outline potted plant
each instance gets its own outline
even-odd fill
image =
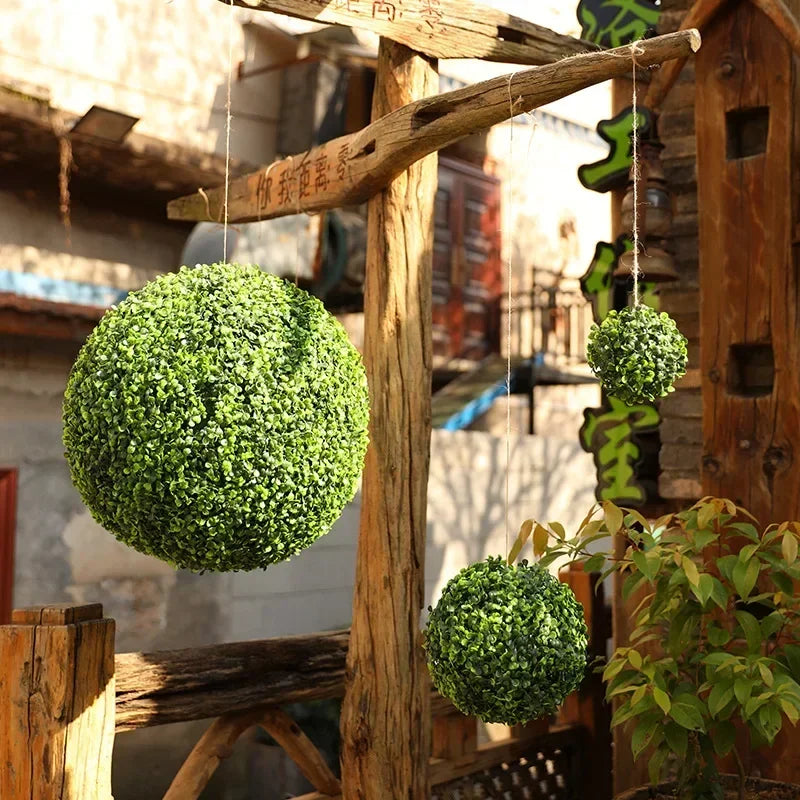
[[[800,798],[800,788],[747,779],[744,749],[771,745],[787,720],[794,725],[800,718],[800,599],[793,582],[800,580],[800,522],[787,522],[760,529],[750,514],[729,500],[707,497],[686,511],[649,521],[634,509],[620,509],[608,501],[592,510],[573,538],[566,537],[560,524],[535,525],[532,543],[543,567],[558,561],[580,562],[587,571],[621,575],[624,600],[638,599],[629,644],[618,648],[603,669],[607,700],[617,703],[611,726],[628,725],[635,759],[647,755],[652,787],[624,795],[625,800],[659,797],[687,800],[721,800],[725,798]],[[721,776],[718,764],[723,760],[736,764],[736,776]],[[671,772],[672,784],[659,784],[666,772]]]

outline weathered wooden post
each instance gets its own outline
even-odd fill
[[[365,294],[365,360],[371,395],[370,447],[364,472],[353,620],[348,658],[348,685],[342,716],[343,746],[343,789],[345,798],[402,798],[421,800],[428,797],[427,774],[430,754],[429,689],[420,641],[420,614],[423,606],[427,489],[431,424],[432,336],[431,294],[434,203],[437,187],[437,154],[416,162],[370,201]],[[385,38],[381,41],[373,105],[373,120],[438,91],[438,73],[435,62]]]
[[[0,627],[0,797],[4,800],[111,800],[111,763],[114,735],[114,620],[103,618],[102,605],[94,604],[85,606],[55,605],[13,611],[12,624]]]

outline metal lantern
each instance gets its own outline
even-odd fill
[[[642,141],[639,148],[639,170],[638,181],[639,205],[638,214],[640,247],[639,264],[645,281],[661,283],[678,280],[679,276],[675,268],[673,259],[668,250],[666,239],[670,232],[673,217],[672,208],[672,198],[669,191],[661,162],[661,152],[663,145],[656,139]],[[632,165],[627,191],[621,205],[621,219],[624,230],[633,231],[634,182],[637,178]],[[614,278],[628,278],[633,265],[633,251],[620,255]]]

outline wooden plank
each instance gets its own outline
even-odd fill
[[[0,759],[4,767],[0,772],[0,797],[16,800],[111,800],[111,762],[114,728],[114,620],[93,619],[75,624],[25,624],[0,627]],[[65,608],[54,609],[55,616],[72,616]]]
[[[287,714],[279,709],[270,709],[265,712],[261,719],[260,723],[285,751],[312,785],[323,794],[338,795],[341,790],[340,783],[319,751],[298,726]]]
[[[317,749],[288,715],[278,709],[255,708],[245,712],[228,713],[215,720],[202,736],[182,765],[164,796],[163,800],[196,800],[202,793],[221,762],[230,756],[236,743],[244,732],[255,725],[263,726],[283,748],[317,790],[330,794],[339,794],[339,783]]]
[[[12,611],[14,575],[14,560],[16,529],[17,469],[0,469],[0,624],[6,624],[10,622]]]
[[[800,340],[797,335],[800,318],[800,287],[792,247],[792,177],[800,153],[793,154],[792,52],[782,34],[751,3],[739,4],[711,29],[706,49],[698,59],[697,108],[698,187],[700,215],[701,313],[704,440],[703,493],[732,497],[753,512],[764,524],[800,516],[800,471],[791,467],[800,439]],[[774,385],[772,391],[748,394],[735,388],[735,345],[748,346],[772,344],[774,356]],[[737,158],[729,150],[729,113],[762,107],[770,108],[765,152]],[[731,68],[721,71],[722,62]]]
[[[751,0],[772,22],[789,44],[796,55],[800,56],[800,29],[797,18],[782,0]]]
[[[559,747],[575,741],[576,737],[582,736],[583,729],[573,725],[567,726],[555,726],[544,736],[513,737],[497,742],[487,743],[460,758],[450,760],[432,759],[430,766],[430,780],[432,786],[437,786],[480,771],[530,755],[536,744],[541,747]],[[595,794],[585,796],[595,798]]]
[[[543,66],[481,82],[462,89],[410,103],[383,116],[356,134],[342,137],[230,182],[227,218],[232,222],[256,221],[303,212],[314,212],[365,202],[418,160],[477,132],[592,85],[631,72],[631,51],[628,47],[567,58],[557,64]],[[696,51],[701,44],[697,31],[685,31],[642,41],[636,63],[645,68]],[[175,199],[167,205],[169,219],[193,221],[219,221],[223,218],[224,188],[218,188]]]
[[[116,656],[117,690],[117,731],[175,722],[204,719],[269,703],[276,705],[342,696],[346,654],[349,637],[347,631],[170,651],[120,654]]]
[[[559,718],[562,723],[579,726],[585,729],[588,742],[587,751],[591,753],[591,757],[587,757],[581,777],[582,784],[578,792],[580,796],[597,800],[611,800],[613,792],[612,777],[612,736],[610,728],[610,708],[605,701],[605,689],[601,676],[594,672],[586,678],[579,691],[572,694],[565,700]],[[570,586],[583,608],[589,635],[589,658],[604,658],[607,653],[607,643],[611,636],[610,621],[605,604],[603,586],[597,582],[598,576],[584,572],[581,565],[573,565],[559,574],[560,580]]]
[[[364,29],[385,37],[434,58],[476,58],[490,61],[531,65],[550,63],[574,54],[597,49],[596,45],[558,33],[492,7],[467,0],[234,0],[235,4],[250,9],[254,8],[321,23],[335,24]],[[228,5],[231,0],[220,0]]]
[[[646,107],[655,112],[659,111],[665,99],[678,79],[688,59],[688,54],[672,61],[655,73],[650,83],[644,102]],[[702,32],[720,10],[730,0],[697,0],[682,21],[679,30],[696,29]]]
[[[738,5],[709,31],[709,50],[698,59],[697,113],[698,181],[700,220],[701,296],[704,446],[703,493],[729,496],[746,506],[765,524],[800,517],[800,473],[796,465],[800,435],[800,278],[798,252],[791,242],[800,214],[798,186],[800,179],[800,125],[796,111],[799,97],[797,61],[784,34],[751,2]],[[734,372],[731,345],[770,344],[774,352],[774,382],[771,392],[747,397],[729,387]],[[725,119],[730,112],[767,106],[770,110],[765,152],[731,159]],[[768,757],[749,764],[765,776],[793,783],[800,781],[799,733],[793,729],[781,732]],[[796,17],[800,12],[800,0],[789,0],[789,10]]]
[[[370,440],[362,481],[362,502],[351,634],[347,663],[347,688],[342,713],[342,746],[343,794],[348,800],[365,797],[428,800],[427,766],[430,753],[430,692],[419,621],[424,602],[424,574],[431,411],[432,349],[432,263],[435,197],[437,189],[437,156],[417,160],[369,204],[364,311],[365,338],[364,357],[371,397]],[[372,113],[374,120],[438,91],[437,66],[402,45],[382,39],[380,46]]]

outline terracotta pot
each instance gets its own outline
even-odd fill
[[[775,795],[782,800],[800,800],[800,786],[762,779],[750,778],[747,782],[747,789],[752,793],[780,790],[782,794]],[[668,783],[653,787],[646,787],[630,790],[618,796],[615,800],[652,800],[659,792],[668,795],[675,789],[675,783]],[[724,786],[729,789],[738,787],[738,777],[725,774],[722,778]]]

